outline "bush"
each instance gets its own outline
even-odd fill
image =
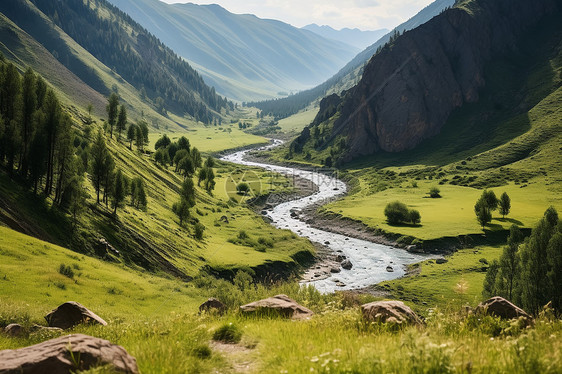
[[[240,342],[242,335],[242,331],[235,325],[231,323],[224,325],[220,327],[214,332],[212,340],[230,344],[235,344]]]
[[[211,349],[208,345],[203,345],[203,344],[195,347],[192,352],[192,355],[196,357],[201,359],[205,359],[210,358],[212,354],[212,350]]]
[[[432,187],[429,192],[430,197],[433,198],[441,198],[440,191],[440,189],[436,187]]]
[[[408,215],[409,217],[409,221],[413,224],[419,224],[421,221],[421,216],[418,210],[410,210]]]
[[[269,238],[260,237],[259,239],[258,237],[258,243],[267,247],[272,248],[274,247],[274,244],[273,239]]]
[[[405,204],[398,201],[394,202],[390,203],[385,207],[384,213],[387,218],[387,220],[390,225],[394,225],[406,222],[410,222],[413,224],[419,224],[421,221],[421,216],[418,210],[409,210]]]
[[[72,266],[67,266],[63,264],[61,264],[59,268],[59,273],[71,279],[75,278],[74,277],[74,272],[71,267]]]
[[[392,225],[399,224],[399,223],[408,221],[409,210],[405,204],[398,201],[390,203],[385,207],[384,213],[387,218],[388,223]]]
[[[249,237],[249,235],[245,232],[247,231],[241,230],[240,229],[238,236],[238,238],[242,240],[250,238]]]
[[[195,226],[195,237],[198,241],[199,240],[203,239],[205,228],[205,226],[204,225],[200,223],[196,223]]]
[[[236,187],[237,191],[238,194],[242,195],[246,195],[249,193],[250,189],[250,185],[244,182],[240,182]]]

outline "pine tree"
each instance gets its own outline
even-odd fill
[[[510,213],[511,205],[511,200],[507,193],[505,192],[504,191],[500,197],[499,204],[499,213],[502,214],[503,219],[504,217]]]
[[[102,133],[99,131],[95,139],[91,149],[91,171],[92,179],[96,193],[97,197],[97,203],[100,204],[100,193],[105,175],[105,162],[108,152]]]
[[[119,104],[119,98],[117,94],[116,93],[112,93],[108,99],[108,103],[106,107],[106,111],[108,116],[107,122],[110,128],[110,138],[112,137],[113,133],[113,129],[116,124],[117,118],[118,118]]]
[[[125,106],[121,104],[118,116],[117,124],[118,138],[116,139],[120,140],[121,138],[121,133],[126,130],[127,120],[127,111]]]
[[[31,68],[28,68],[24,74],[23,85],[23,99],[22,122],[22,149],[20,161],[20,173],[25,179],[27,177],[29,166],[29,150],[31,145],[31,141],[34,131],[34,115],[37,109],[36,77]]]
[[[115,182],[113,187],[112,196],[112,206],[114,209],[113,215],[117,215],[117,210],[122,204],[125,198],[127,190],[127,183],[126,178],[122,173],[121,169],[118,169],[115,175]]]

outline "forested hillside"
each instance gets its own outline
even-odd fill
[[[135,87],[145,99],[149,100],[157,111],[163,114],[167,111],[184,114],[209,124],[228,104],[226,100],[216,94],[214,89],[207,86],[197,72],[171,50],[122,12],[104,0],[99,0],[84,2],[79,0],[49,1],[7,0],[0,3],[0,11],[45,47],[66,67],[94,89],[104,95],[108,95],[115,87],[109,87],[101,76],[83,62],[77,52],[70,49],[63,36],[53,28],[53,24],[59,27],[70,37],[97,59],[110,68],[123,80]]]

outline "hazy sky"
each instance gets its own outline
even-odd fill
[[[345,27],[369,30],[384,28],[390,29],[405,21],[434,0],[206,0],[160,0],[169,3],[184,3],[189,2],[201,4],[217,3],[231,12],[240,14],[247,13],[254,14],[261,18],[268,18],[277,19],[299,27],[312,23],[325,24],[337,29]]]

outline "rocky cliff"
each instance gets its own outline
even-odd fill
[[[414,148],[422,141],[439,133],[452,111],[466,103],[476,102],[479,98],[479,91],[486,83],[483,77],[485,64],[492,58],[517,47],[517,38],[529,27],[540,21],[542,17],[560,8],[560,0],[472,0],[462,2],[417,28],[404,34],[383,49],[370,60],[358,85],[346,93],[342,100],[330,138],[334,139],[339,135],[347,136],[347,149],[343,156],[344,161],[360,156],[372,154],[379,151],[398,152]]]

